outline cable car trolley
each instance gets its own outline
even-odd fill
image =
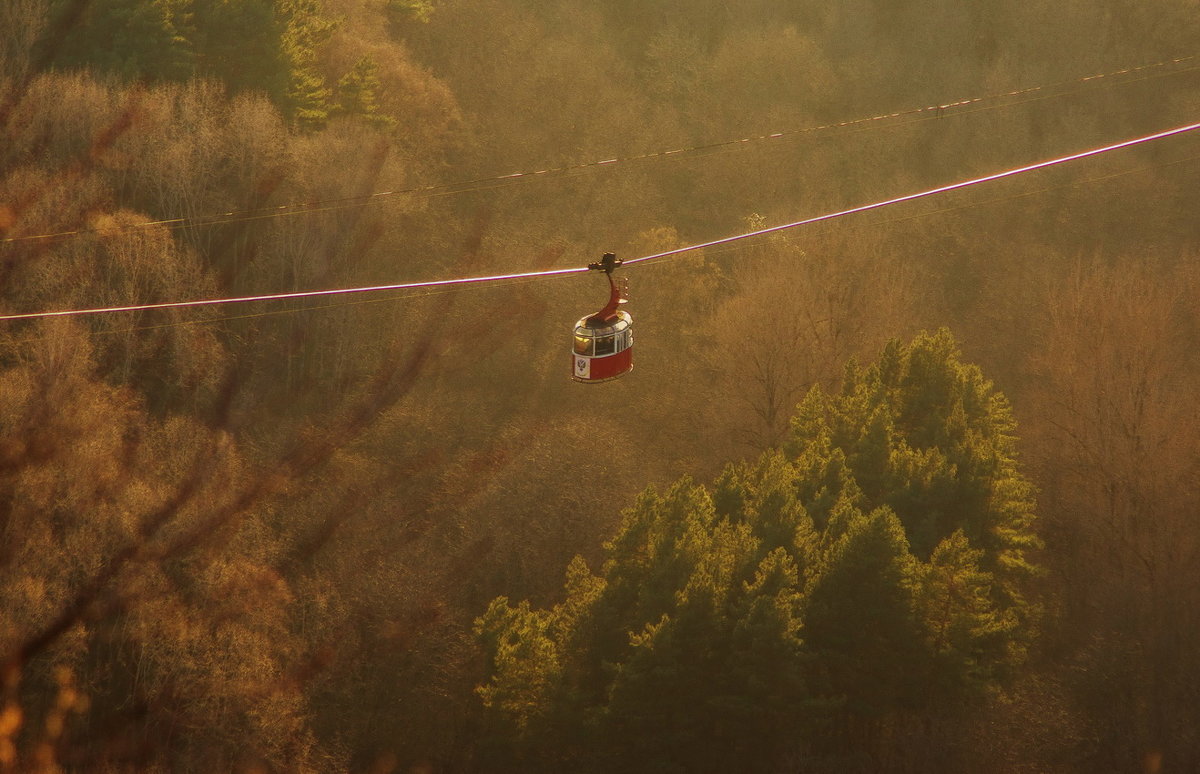
[[[600,261],[589,265],[588,269],[605,272],[610,286],[610,297],[606,306],[596,313],[581,319],[575,324],[573,352],[573,380],[584,383],[597,383],[614,379],[627,373],[632,369],[632,350],[633,344],[631,316],[619,307],[627,301],[624,282],[614,281],[612,271],[623,263],[612,253],[605,253]]]

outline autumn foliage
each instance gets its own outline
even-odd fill
[[[0,322],[0,771],[462,771],[1162,772],[1199,770],[1200,375],[1195,163],[1190,134],[991,184],[629,267],[637,363],[631,375],[591,390],[568,381],[569,324],[602,303],[606,290],[594,275],[448,289]],[[0,4],[0,315],[348,287],[581,266],[607,251],[634,258],[909,193],[1195,121],[1197,19],[1189,2],[697,0],[3,0]]]

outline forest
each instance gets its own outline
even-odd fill
[[[1189,0],[741,0],[1,0],[0,5],[0,774],[8,772],[980,772],[1200,772],[1200,220],[1187,202],[1200,195],[1200,134],[1191,131],[918,199],[906,196],[1200,122],[1200,18]],[[636,338],[633,372],[598,386],[571,381],[571,325],[604,304],[608,285],[593,272],[184,307],[169,304],[581,268],[608,250],[627,260],[706,245],[624,268]],[[158,304],[160,308],[35,317],[19,315]],[[807,225],[721,241],[811,218]]]

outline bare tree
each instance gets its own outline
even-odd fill
[[[870,358],[886,341],[906,331],[912,324],[913,288],[903,269],[891,261],[882,243],[872,239],[829,239],[806,244],[779,240],[751,247],[735,258],[736,293],[705,326],[705,347],[700,356],[719,386],[721,396],[714,403],[718,433],[735,436],[739,442],[757,451],[779,445],[800,398],[814,385],[830,387],[840,378],[846,360]]]
[[[1050,546],[1063,584],[1063,614],[1055,635],[1071,645],[1082,671],[1076,691],[1101,742],[1093,752],[1098,765],[1138,767],[1143,758],[1158,756],[1172,769],[1188,770],[1200,763],[1200,740],[1196,736],[1195,698],[1200,682],[1194,656],[1200,644],[1200,599],[1194,579],[1200,560],[1200,489],[1198,367],[1193,344],[1198,325],[1194,295],[1195,269],[1158,270],[1139,258],[1113,264],[1080,266],[1054,290],[1046,305],[1047,317],[1034,367],[1029,402],[1036,407],[1032,457],[1043,486]]]

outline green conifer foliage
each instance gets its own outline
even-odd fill
[[[193,73],[194,55],[189,37],[191,17],[189,0],[95,0],[86,6],[77,24],[71,27],[50,66],[58,68],[92,67],[127,80],[184,80]],[[56,3],[55,13],[69,12],[69,3],[64,1]]]
[[[1036,546],[1031,487],[1017,469],[1013,421],[1006,402],[973,366],[962,364],[952,335],[943,331],[888,345],[874,366],[849,365],[839,395],[812,390],[797,409],[786,449],[726,469],[709,489],[684,478],[662,494],[648,488],[626,513],[598,577],[577,557],[568,572],[565,602],[545,612],[497,599],[476,625],[490,660],[489,681],[478,689],[496,728],[510,728],[508,748],[515,766],[543,764],[586,770],[776,770],[787,761],[895,760],[899,728],[960,710],[998,688],[1032,636],[1034,616],[1021,591],[1033,569],[1027,553]]]
[[[436,6],[429,0],[386,0],[385,7],[389,19],[394,25],[412,21],[423,23],[428,23],[434,12]]]
[[[319,65],[318,51],[328,40],[337,24],[322,15],[318,0],[277,0],[277,11],[283,23],[281,49],[286,66],[287,82],[283,102],[286,110],[302,128],[319,128],[328,120],[333,104],[333,94]]]
[[[900,522],[888,508],[881,508],[865,515],[858,511],[849,516],[846,529],[825,554],[821,567],[810,583],[805,596],[804,638],[816,661],[819,689],[826,697],[843,704],[846,717],[876,719],[898,709],[920,706],[926,676],[930,673],[922,626],[916,614],[917,561],[911,554]]]
[[[278,104],[282,102],[287,82],[287,69],[282,47],[285,18],[274,0],[192,0],[195,35],[194,46],[197,57],[196,75],[219,80],[232,92],[255,91],[265,93]]]
[[[372,123],[385,127],[389,127],[395,125],[395,119],[380,113],[377,101],[377,95],[380,87],[377,64],[368,56],[360,59],[352,69],[338,81],[336,92],[337,96],[336,113],[348,115],[359,115],[365,117]]]
[[[555,646],[548,636],[548,628],[551,617],[546,611],[535,611],[524,601],[513,608],[505,597],[493,601],[488,610],[476,623],[476,633],[483,639],[491,657],[490,670],[493,677],[490,683],[480,687],[479,693],[486,705],[495,707],[512,720],[517,733],[525,731],[546,708],[546,699],[558,674]]]
[[[374,100],[378,82],[371,59],[365,58],[341,79],[338,102],[323,70],[322,53],[338,23],[327,17],[321,0],[95,0],[87,4],[77,22],[70,27],[56,57],[46,65],[56,69],[87,69],[129,81],[185,81],[194,77],[217,79],[232,93],[248,91],[266,93],[300,128],[319,128],[340,108],[369,117],[378,115]],[[66,0],[57,0],[56,12],[66,14],[73,6]]]

